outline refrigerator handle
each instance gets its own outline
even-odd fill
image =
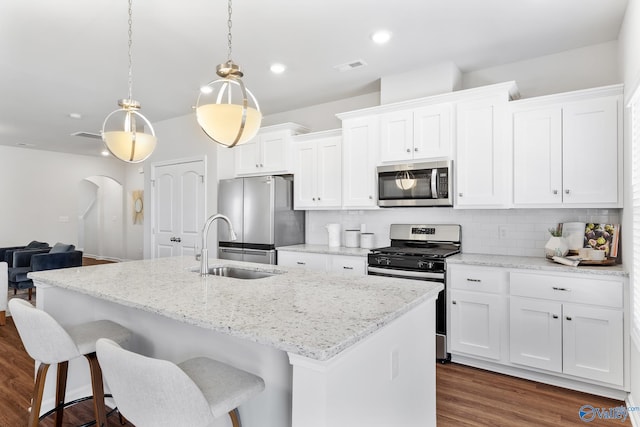
[[[235,249],[220,248],[218,249],[222,252],[239,254],[243,254],[244,252],[243,250]]]

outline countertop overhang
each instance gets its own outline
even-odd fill
[[[284,267],[217,259],[210,259],[209,266],[229,265],[263,271],[281,272],[266,278],[247,280],[215,276],[200,277],[197,261],[190,257],[174,257],[36,272],[29,274],[38,288],[45,285],[67,289],[126,306],[154,313],[183,322],[262,344],[320,361],[328,360],[427,300],[436,298],[443,285],[439,283],[382,277],[332,274],[293,267]]]

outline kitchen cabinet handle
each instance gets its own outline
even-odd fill
[[[572,317],[568,316],[566,316],[566,320],[569,321],[573,320],[572,319]]]
[[[551,316],[555,319],[558,319],[559,316],[554,314],[554,315]]]
[[[312,201],[316,201],[315,196],[313,199],[312,197]]]
[[[258,168],[259,166],[259,164],[255,164],[255,167]]]
[[[306,264],[305,262],[297,261],[296,264],[301,265],[306,265]]]
[[[454,300],[453,299],[452,304],[456,305],[457,303],[458,302]]]
[[[321,199],[322,198],[318,197],[317,200],[320,201]]]
[[[408,147],[406,150],[407,154],[408,153],[411,151]]]
[[[343,269],[349,270],[353,270],[355,268],[348,266],[343,266]]]
[[[553,190],[553,194],[556,195],[558,194],[558,190]]]
[[[369,194],[369,199],[371,200],[374,198],[370,195]]]
[[[556,286],[552,287],[553,290],[558,291],[565,291],[563,292],[571,291],[571,289],[570,288],[558,287],[554,287]]]
[[[414,149],[415,152],[418,152],[419,150],[416,146]]]
[[[466,280],[470,282],[475,282],[479,283],[483,280],[479,279],[475,279],[467,278]]]
[[[463,193],[459,193],[458,197],[459,195],[459,197],[463,197]]]
[[[260,167],[263,167],[263,164],[260,164]]]
[[[179,242],[181,242],[181,238],[180,237],[176,237],[178,238],[175,238],[175,242],[181,243]]]
[[[570,194],[570,190],[569,189],[565,189],[565,194],[568,194],[566,195]]]
[[[171,242],[175,242],[175,237],[172,237],[169,239]]]

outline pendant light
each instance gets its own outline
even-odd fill
[[[140,103],[134,100],[132,96],[132,0],[128,0],[128,59],[129,63],[128,80],[128,98],[118,100],[118,104],[121,108],[110,113],[103,122],[102,139],[110,153],[121,160],[130,163],[140,163],[149,157],[155,148],[157,141],[152,125],[140,112]]]
[[[239,66],[231,60],[232,46],[232,37],[231,33],[232,23],[232,1],[228,0],[228,57],[226,62],[216,67],[216,73],[220,78],[212,81],[201,89],[195,106],[197,122],[207,136],[217,143],[230,148],[246,142],[255,136],[260,127],[262,116],[256,99],[252,93],[247,89],[242,81],[243,74]]]

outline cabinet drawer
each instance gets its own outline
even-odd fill
[[[623,308],[623,284],[619,281],[593,278],[589,277],[573,277],[512,272],[510,276],[510,291],[511,295],[587,304]]]
[[[330,267],[330,271],[338,273],[343,273],[361,275],[366,275],[366,258],[357,256],[332,255],[330,261],[331,265]]]
[[[327,265],[328,255],[304,252],[296,252],[278,251],[278,265],[283,266],[294,266],[324,271],[327,269]]]
[[[474,267],[454,265],[456,266],[449,266],[450,278],[449,286],[454,289],[495,293],[502,293],[506,291],[506,287],[508,275],[506,270],[496,268]]]

